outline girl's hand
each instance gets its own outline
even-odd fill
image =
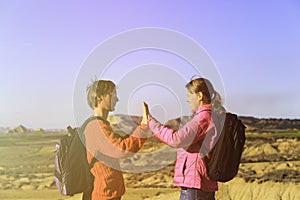
[[[149,109],[147,103],[143,102],[143,112],[141,124],[141,125],[145,124],[143,125],[148,125],[149,111]]]

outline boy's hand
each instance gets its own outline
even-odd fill
[[[148,125],[149,110],[147,103],[143,102],[143,114],[142,118],[141,125],[144,124],[144,125]]]

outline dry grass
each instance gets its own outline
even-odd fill
[[[300,146],[299,137],[290,138],[285,137],[281,138],[260,137],[256,139],[252,137],[247,142],[243,162],[240,167],[240,171],[237,178],[227,183],[223,183],[219,184],[219,190],[216,194],[217,200],[244,200],[255,199],[274,200],[278,199],[292,200],[300,199],[300,180],[300,167],[299,152]],[[53,178],[55,149],[55,144],[57,140],[64,132],[29,132],[20,134],[0,134],[0,199],[15,200],[25,199],[29,200],[40,199],[49,199],[53,200],[66,199],[82,199],[80,194],[73,197],[66,197],[60,194],[55,187]],[[144,173],[124,173],[127,191],[122,200],[159,199],[179,199],[179,188],[172,188],[173,163],[164,168],[157,171]],[[142,152],[147,153],[163,146],[152,138],[144,147]],[[125,161],[131,165],[133,161],[129,160]],[[161,158],[158,162],[165,162]],[[150,163],[141,163],[145,165]],[[260,159],[264,159],[263,163]]]

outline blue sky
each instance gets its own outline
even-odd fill
[[[97,46],[113,36],[126,31],[146,27],[157,27],[176,31],[191,38],[205,49],[215,64],[223,83],[226,109],[241,115],[260,117],[293,118],[300,118],[300,95],[299,91],[300,53],[300,2],[296,0],[236,1],[120,1],[48,1],[28,0],[24,1],[8,0],[0,3],[0,89],[1,93],[0,108],[0,126],[14,126],[22,124],[28,127],[63,128],[69,124],[74,124],[73,92],[78,77],[85,61]],[[142,90],[137,91],[135,96],[129,99],[124,98],[126,88],[118,86],[120,101],[116,108],[115,113],[125,113],[140,114],[133,102],[140,102],[144,96],[153,106],[160,101],[177,107],[176,101],[167,95],[160,96],[154,86],[147,94]],[[182,62],[178,57],[156,53],[139,53],[125,57],[127,67],[135,58],[140,58],[140,62],[134,63],[139,65],[153,63],[167,64],[175,69],[187,79],[194,72],[187,67],[175,67],[175,63]],[[183,97],[179,99],[182,110],[169,115],[173,109],[161,106],[153,107],[153,112],[162,113],[164,119],[175,117],[178,113],[189,114]],[[106,77],[118,83],[122,75],[121,65],[116,64],[111,73],[111,78],[108,73]],[[184,95],[184,85],[176,87],[175,92]],[[130,112],[123,108],[127,105],[121,102],[128,102]],[[86,117],[88,111],[84,111],[82,118]]]

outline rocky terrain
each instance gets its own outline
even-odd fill
[[[291,131],[296,132],[300,130],[300,119],[293,119],[271,118],[257,118],[253,117],[239,116],[239,117],[246,126],[247,128],[247,132],[251,132],[260,133],[267,132],[271,133],[278,132],[282,132]],[[117,126],[116,122],[121,121],[122,121],[121,126],[125,127],[132,126],[139,123],[141,119],[141,117],[136,116],[117,115],[110,117],[110,121],[111,120],[113,125]],[[172,119],[166,122],[166,125],[175,129],[183,125],[190,119],[191,119],[191,116],[182,116],[184,117],[180,117],[173,119]]]
[[[272,200],[277,199],[293,200],[300,199],[300,136],[298,130],[298,120],[285,120],[281,123],[282,127],[278,125],[271,119],[259,123],[256,118],[242,118],[247,127],[247,137],[238,175],[232,181],[219,184],[219,190],[216,195],[218,200],[268,199]],[[59,196],[53,179],[55,148],[55,144],[60,136],[67,132],[48,131],[42,130],[37,131],[28,129],[23,126],[17,127],[0,135],[0,199],[26,199],[42,199],[44,193],[48,194],[47,199],[81,199],[81,195],[70,197]],[[173,180],[174,166],[176,155],[175,150],[158,141],[154,138],[149,138],[139,153],[121,160],[126,186],[129,192],[124,196],[123,200],[148,199],[179,199],[179,190],[173,187]],[[111,124],[116,131],[125,136],[139,121],[141,117],[130,117],[122,115],[110,117]],[[175,127],[189,118],[170,120],[166,125]],[[288,129],[286,124],[293,125]]]
[[[288,131],[299,131],[300,129],[300,121],[299,119],[295,119],[269,118],[263,118],[261,119],[253,117],[239,117],[244,123],[247,127],[247,132],[269,132]]]
[[[270,132],[268,133],[277,132],[283,132],[290,131],[295,132],[300,131],[300,119],[294,119],[272,118],[257,118],[253,117],[239,116],[239,117],[247,127],[247,132],[253,132],[257,133]],[[122,115],[118,114],[120,115],[109,116],[109,120],[114,128],[118,131],[122,130],[122,132],[130,130],[137,124],[141,121],[141,116],[132,116]],[[23,133],[29,131],[45,131],[41,128],[29,129],[22,125],[20,125],[14,128],[4,127],[0,127],[0,133]],[[166,122],[166,125],[175,129],[184,124],[192,117],[190,116],[177,117],[179,118],[172,119]]]

